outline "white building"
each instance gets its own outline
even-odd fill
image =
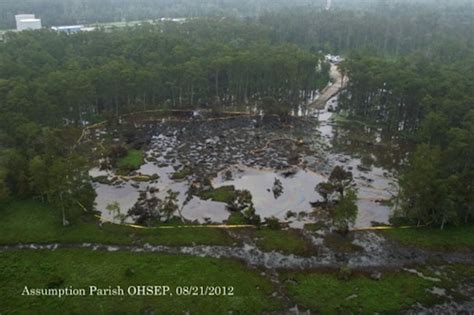
[[[170,22],[181,23],[181,24],[186,22],[187,20],[187,18],[160,18],[161,22],[165,22],[166,21]]]
[[[17,14],[19,15],[15,15],[15,19],[18,26],[19,21],[26,19],[34,19],[36,18],[34,14]]]
[[[36,19],[35,15],[29,14],[18,14],[20,15],[15,15],[16,24],[17,28],[18,31],[29,30],[35,30],[40,29],[42,28],[41,19]]]
[[[82,25],[72,25],[68,26],[62,26],[52,27],[52,30],[65,33],[70,34],[81,32],[84,28],[84,26]]]

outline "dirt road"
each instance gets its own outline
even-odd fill
[[[338,69],[337,65],[331,64],[330,73],[330,77],[333,84],[329,85],[322,91],[320,96],[313,102],[308,106],[315,109],[323,109],[328,100],[334,96],[347,85],[348,79],[346,75],[342,81],[342,75]]]

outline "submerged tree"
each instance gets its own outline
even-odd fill
[[[327,182],[321,182],[315,187],[315,191],[319,193],[324,199],[324,203],[328,204],[333,202],[335,200],[333,194],[337,192],[340,195],[339,198],[343,198],[346,190],[347,190],[354,185],[352,172],[344,170],[344,168],[340,166],[336,166],[332,171]]]
[[[106,206],[106,210],[110,211],[108,212],[112,214],[113,214],[114,219],[119,220],[121,224],[123,224],[126,218],[126,215],[122,213],[121,214],[121,209],[119,204],[117,201],[113,201],[115,202],[110,203]]]
[[[278,199],[281,195],[282,194],[284,189],[282,183],[276,176],[274,182],[272,189],[273,194],[275,199]]]
[[[323,197],[325,205],[326,204],[328,204],[331,198],[331,197],[335,190],[335,188],[333,184],[329,182],[321,182],[315,187],[315,191],[317,192]]]
[[[171,190],[168,190],[160,209],[160,213],[164,215],[165,217],[165,222],[169,221],[179,208],[178,204],[178,200],[177,198],[179,194],[179,192],[175,192]]]
[[[345,170],[340,166],[336,166],[331,173],[327,182],[321,182],[314,188],[324,199],[323,204],[325,209],[328,211],[332,221],[333,226],[339,231],[346,234],[351,226],[354,224],[358,214],[357,199],[357,195],[355,189],[352,188],[353,184],[353,177],[351,172]]]
[[[340,166],[336,166],[332,171],[329,178],[329,183],[333,186],[335,191],[337,191],[340,195],[343,199],[345,190],[349,188],[353,183],[353,176],[351,172],[349,171],[344,170],[344,168]]]
[[[337,202],[332,212],[332,219],[334,227],[339,231],[345,234],[348,232],[350,227],[354,225],[358,214],[357,197],[356,191],[352,189],[348,189],[345,195],[340,197]]]
[[[247,224],[250,224],[258,226],[261,224],[261,217],[257,214],[255,209],[252,204],[243,210],[242,211],[243,216]]]

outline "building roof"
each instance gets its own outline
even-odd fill
[[[19,20],[19,22],[39,22],[42,20],[40,19],[23,19]]]
[[[61,26],[53,27],[54,29],[61,30],[77,29],[80,28],[78,29],[85,27],[82,25],[71,25],[67,26]]]

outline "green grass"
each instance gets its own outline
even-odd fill
[[[202,199],[207,200],[209,199],[218,202],[230,203],[233,201],[236,192],[234,186],[223,186],[218,188],[206,191],[201,192],[199,195]]]
[[[224,230],[201,227],[157,229],[139,229],[121,225],[105,224],[101,228],[97,219],[91,215],[75,214],[71,220],[72,224],[66,227],[62,227],[60,213],[48,205],[33,201],[12,201],[12,202],[0,204],[0,244],[25,243],[40,243],[57,242],[66,243],[91,242],[109,244],[142,244],[146,243],[177,246],[197,244],[206,245],[232,245],[235,241]]]
[[[405,272],[384,274],[381,280],[374,280],[363,275],[355,275],[349,281],[340,280],[334,273],[309,273],[289,274],[285,276],[293,281],[287,281],[288,294],[299,305],[322,314],[351,314],[397,313],[408,308],[417,302],[432,304],[435,298],[425,290],[433,287],[434,283],[417,276]]]
[[[474,226],[464,226],[462,227],[449,227],[442,230],[439,229],[425,228],[395,229],[385,230],[382,233],[386,236],[407,246],[413,246],[420,247],[432,250],[437,250],[450,251],[455,250],[470,251],[474,250]]]
[[[304,224],[304,230],[305,230],[309,231],[314,232],[325,229],[327,228],[327,224],[323,222],[320,221],[315,223],[310,223]]]
[[[324,245],[334,251],[344,253],[351,253],[359,251],[363,250],[362,249],[361,247],[352,243],[352,239],[347,236],[346,237],[341,235],[337,233],[330,233],[332,234],[327,234],[324,238]]]
[[[182,168],[181,170],[176,172],[172,174],[171,178],[175,180],[185,179],[188,176],[192,174],[191,170],[190,170],[187,168]]]
[[[132,149],[127,152],[127,155],[121,158],[117,161],[117,166],[119,169],[134,170],[138,169],[143,163],[144,159],[144,155],[143,151],[134,149]]]
[[[244,225],[248,223],[245,218],[241,212],[232,212],[227,220],[227,224],[230,225]]]
[[[302,235],[297,230],[283,230],[261,229],[259,230],[254,230],[253,238],[254,238],[257,246],[264,251],[276,251],[288,254],[293,254],[307,256],[314,254],[314,251],[310,242],[304,239]]]
[[[333,121],[337,123],[345,123],[350,121],[347,114],[342,112],[336,112],[332,114],[331,119]]]
[[[71,249],[52,251],[17,251],[0,253],[0,314],[142,314],[146,311],[150,314],[183,314],[189,311],[193,314],[226,314],[230,311],[240,314],[258,314],[280,308],[281,304],[270,297],[274,289],[270,281],[262,277],[258,271],[249,269],[239,262],[209,258],[148,253],[98,252]],[[126,292],[130,285],[168,285],[174,293],[176,286],[234,286],[234,296],[157,296],[81,296],[75,297],[21,296],[24,286],[31,288],[70,288],[85,288],[87,292],[90,285],[104,288],[120,286]]]
[[[369,119],[365,119],[364,117],[356,116],[350,116],[348,113],[344,112],[337,112],[332,114],[331,120],[336,123],[358,125],[363,126],[367,126],[376,127],[380,125],[380,123],[377,123]]]

